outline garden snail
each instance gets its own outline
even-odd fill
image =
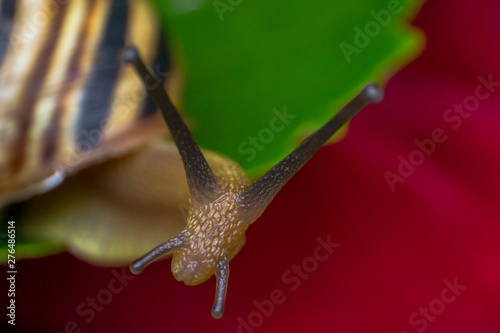
[[[142,51],[150,66],[154,57],[161,57],[161,47],[157,51],[160,36],[143,1],[96,1],[73,0],[55,10],[51,5],[52,1],[36,1],[38,7],[32,6],[33,1],[16,2],[6,0],[0,10],[16,6],[20,16],[29,18],[38,10],[54,16],[40,28],[33,44],[17,43],[5,54],[0,47],[0,86],[10,88],[0,91],[2,150],[0,157],[0,205],[54,187],[53,181],[90,165],[105,161],[102,165],[84,170],[45,195],[31,199],[25,214],[26,226],[36,234],[68,243],[71,252],[93,263],[122,263],[139,252],[144,252],[162,236],[167,241],[133,263],[130,269],[136,273],[161,256],[173,254],[172,268],[175,278],[193,286],[216,274],[217,287],[212,315],[219,319],[223,314],[230,260],[241,247],[246,228],[259,217],[277,192],[337,130],[367,103],[379,101],[383,95],[377,86],[369,85],[335,117],[257,181],[251,183],[236,163],[220,155],[200,150],[182,119],[153,75],[149,73],[133,47],[126,48],[124,58],[133,64],[164,115],[181,157],[173,151],[173,145],[161,139],[165,128],[149,103],[144,110],[145,98],[129,100],[123,108],[115,104],[140,84],[129,68],[122,67],[117,60],[126,42],[134,42]],[[172,212],[164,205],[165,201],[181,202],[189,194],[188,225],[170,227],[171,237],[154,229],[147,239],[113,241],[113,237],[122,237],[116,223],[137,224],[166,219]],[[71,11],[79,12],[77,28],[63,29]],[[23,29],[23,20],[18,17],[12,27],[3,24],[2,29],[12,29],[12,36]],[[93,142],[84,134],[101,128],[100,139]],[[101,237],[87,236],[85,227],[99,233]],[[173,173],[168,179],[170,186],[160,178],[167,172]],[[57,213],[46,209],[57,201]],[[63,41],[73,40],[72,48],[64,47]],[[60,235],[61,225],[56,221],[64,221],[66,230]],[[164,193],[168,187],[175,187],[177,193]],[[155,213],[144,217],[144,207]],[[94,67],[98,60],[104,61],[99,70]],[[104,78],[89,79],[105,71]],[[26,67],[26,59],[34,60],[32,65]],[[73,152],[66,152],[66,147],[76,147]],[[20,75],[14,68],[24,68]],[[90,142],[83,150],[82,142]],[[113,212],[101,209],[101,204]],[[116,159],[128,151],[129,155]],[[154,180],[142,178],[152,175]],[[185,179],[179,176],[185,171]],[[104,105],[96,107],[102,100]],[[25,56],[16,57],[18,52]],[[36,71],[33,64],[39,65]]]
[[[260,216],[274,197],[291,177],[303,166],[328,139],[369,102],[379,102],[382,98],[382,92],[376,84],[369,84],[331,120],[301,143],[295,150],[283,159],[260,178],[251,184],[237,165],[228,166],[222,173],[220,169],[213,169],[209,166],[196,142],[161,85],[147,69],[134,46],[127,46],[122,57],[134,66],[150,94],[160,109],[171,132],[182,159],[186,175],[191,198],[191,205],[186,227],[178,234],[158,246],[130,265],[131,272],[139,274],[146,266],[163,256],[173,254],[172,271],[176,279],[184,282],[189,285],[195,285],[205,281],[215,274],[216,278],[216,291],[212,314],[213,318],[222,318],[229,274],[229,261],[237,249],[248,226]]]

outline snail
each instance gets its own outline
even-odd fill
[[[21,201],[19,230],[29,237],[46,239],[66,244],[70,252],[86,261],[100,265],[118,265],[128,263],[146,252],[129,267],[136,274],[158,258],[173,255],[172,271],[176,279],[191,285],[199,284],[216,275],[216,290],[212,316],[217,319],[223,316],[229,273],[229,263],[243,245],[246,229],[262,214],[266,207],[283,186],[329,138],[365,105],[382,100],[382,90],[375,84],[369,84],[333,118],[260,178],[252,182],[236,162],[220,154],[199,147],[176,108],[182,77],[170,63],[168,50],[152,9],[145,1],[101,0],[74,0],[62,3],[46,0],[28,1],[2,0],[0,8],[0,140],[0,207]],[[165,81],[169,94],[156,76],[165,77],[169,66],[171,70]],[[120,55],[133,66],[127,66],[119,61]],[[155,75],[146,68],[155,67]],[[152,100],[147,100],[145,91],[151,95]],[[161,116],[168,124],[169,135]],[[139,79],[133,72],[133,67],[139,74]],[[136,47],[143,53],[141,58]]]

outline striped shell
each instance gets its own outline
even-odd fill
[[[158,75],[165,76],[168,66],[168,54],[152,8],[144,1],[102,0],[75,0],[59,3],[52,0],[2,0],[0,10],[0,34],[3,38],[0,43],[0,153],[0,206],[12,201],[51,187],[65,176],[94,163],[122,154],[165,132],[166,127],[155,111],[154,104],[146,99],[146,93],[132,69],[120,62],[120,55],[126,43],[133,42],[140,46],[150,66],[156,69]]]

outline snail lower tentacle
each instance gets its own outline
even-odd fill
[[[135,274],[141,273],[148,265],[162,257],[171,254],[180,248],[184,243],[184,239],[181,235],[177,235],[153,249],[146,254],[140,258],[134,261],[130,266],[130,271]]]

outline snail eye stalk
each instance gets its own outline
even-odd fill
[[[147,68],[142,60],[136,47],[134,46],[127,46],[124,50],[122,56],[124,61],[133,65],[140,77],[146,89],[160,110],[168,126],[182,159],[192,200],[198,201],[202,201],[207,198],[213,198],[214,193],[218,188],[218,180],[209,166],[198,145],[182,118],[170,99],[162,85]]]
[[[364,87],[358,95],[347,104],[329,121],[305,140],[292,152],[273,167],[259,179],[245,189],[241,197],[242,202],[241,206],[246,216],[246,220],[253,221],[259,217],[274,197],[281,189],[295,174],[332,136],[364,107],[369,103],[379,103],[383,98],[383,91],[376,83],[370,83]]]

